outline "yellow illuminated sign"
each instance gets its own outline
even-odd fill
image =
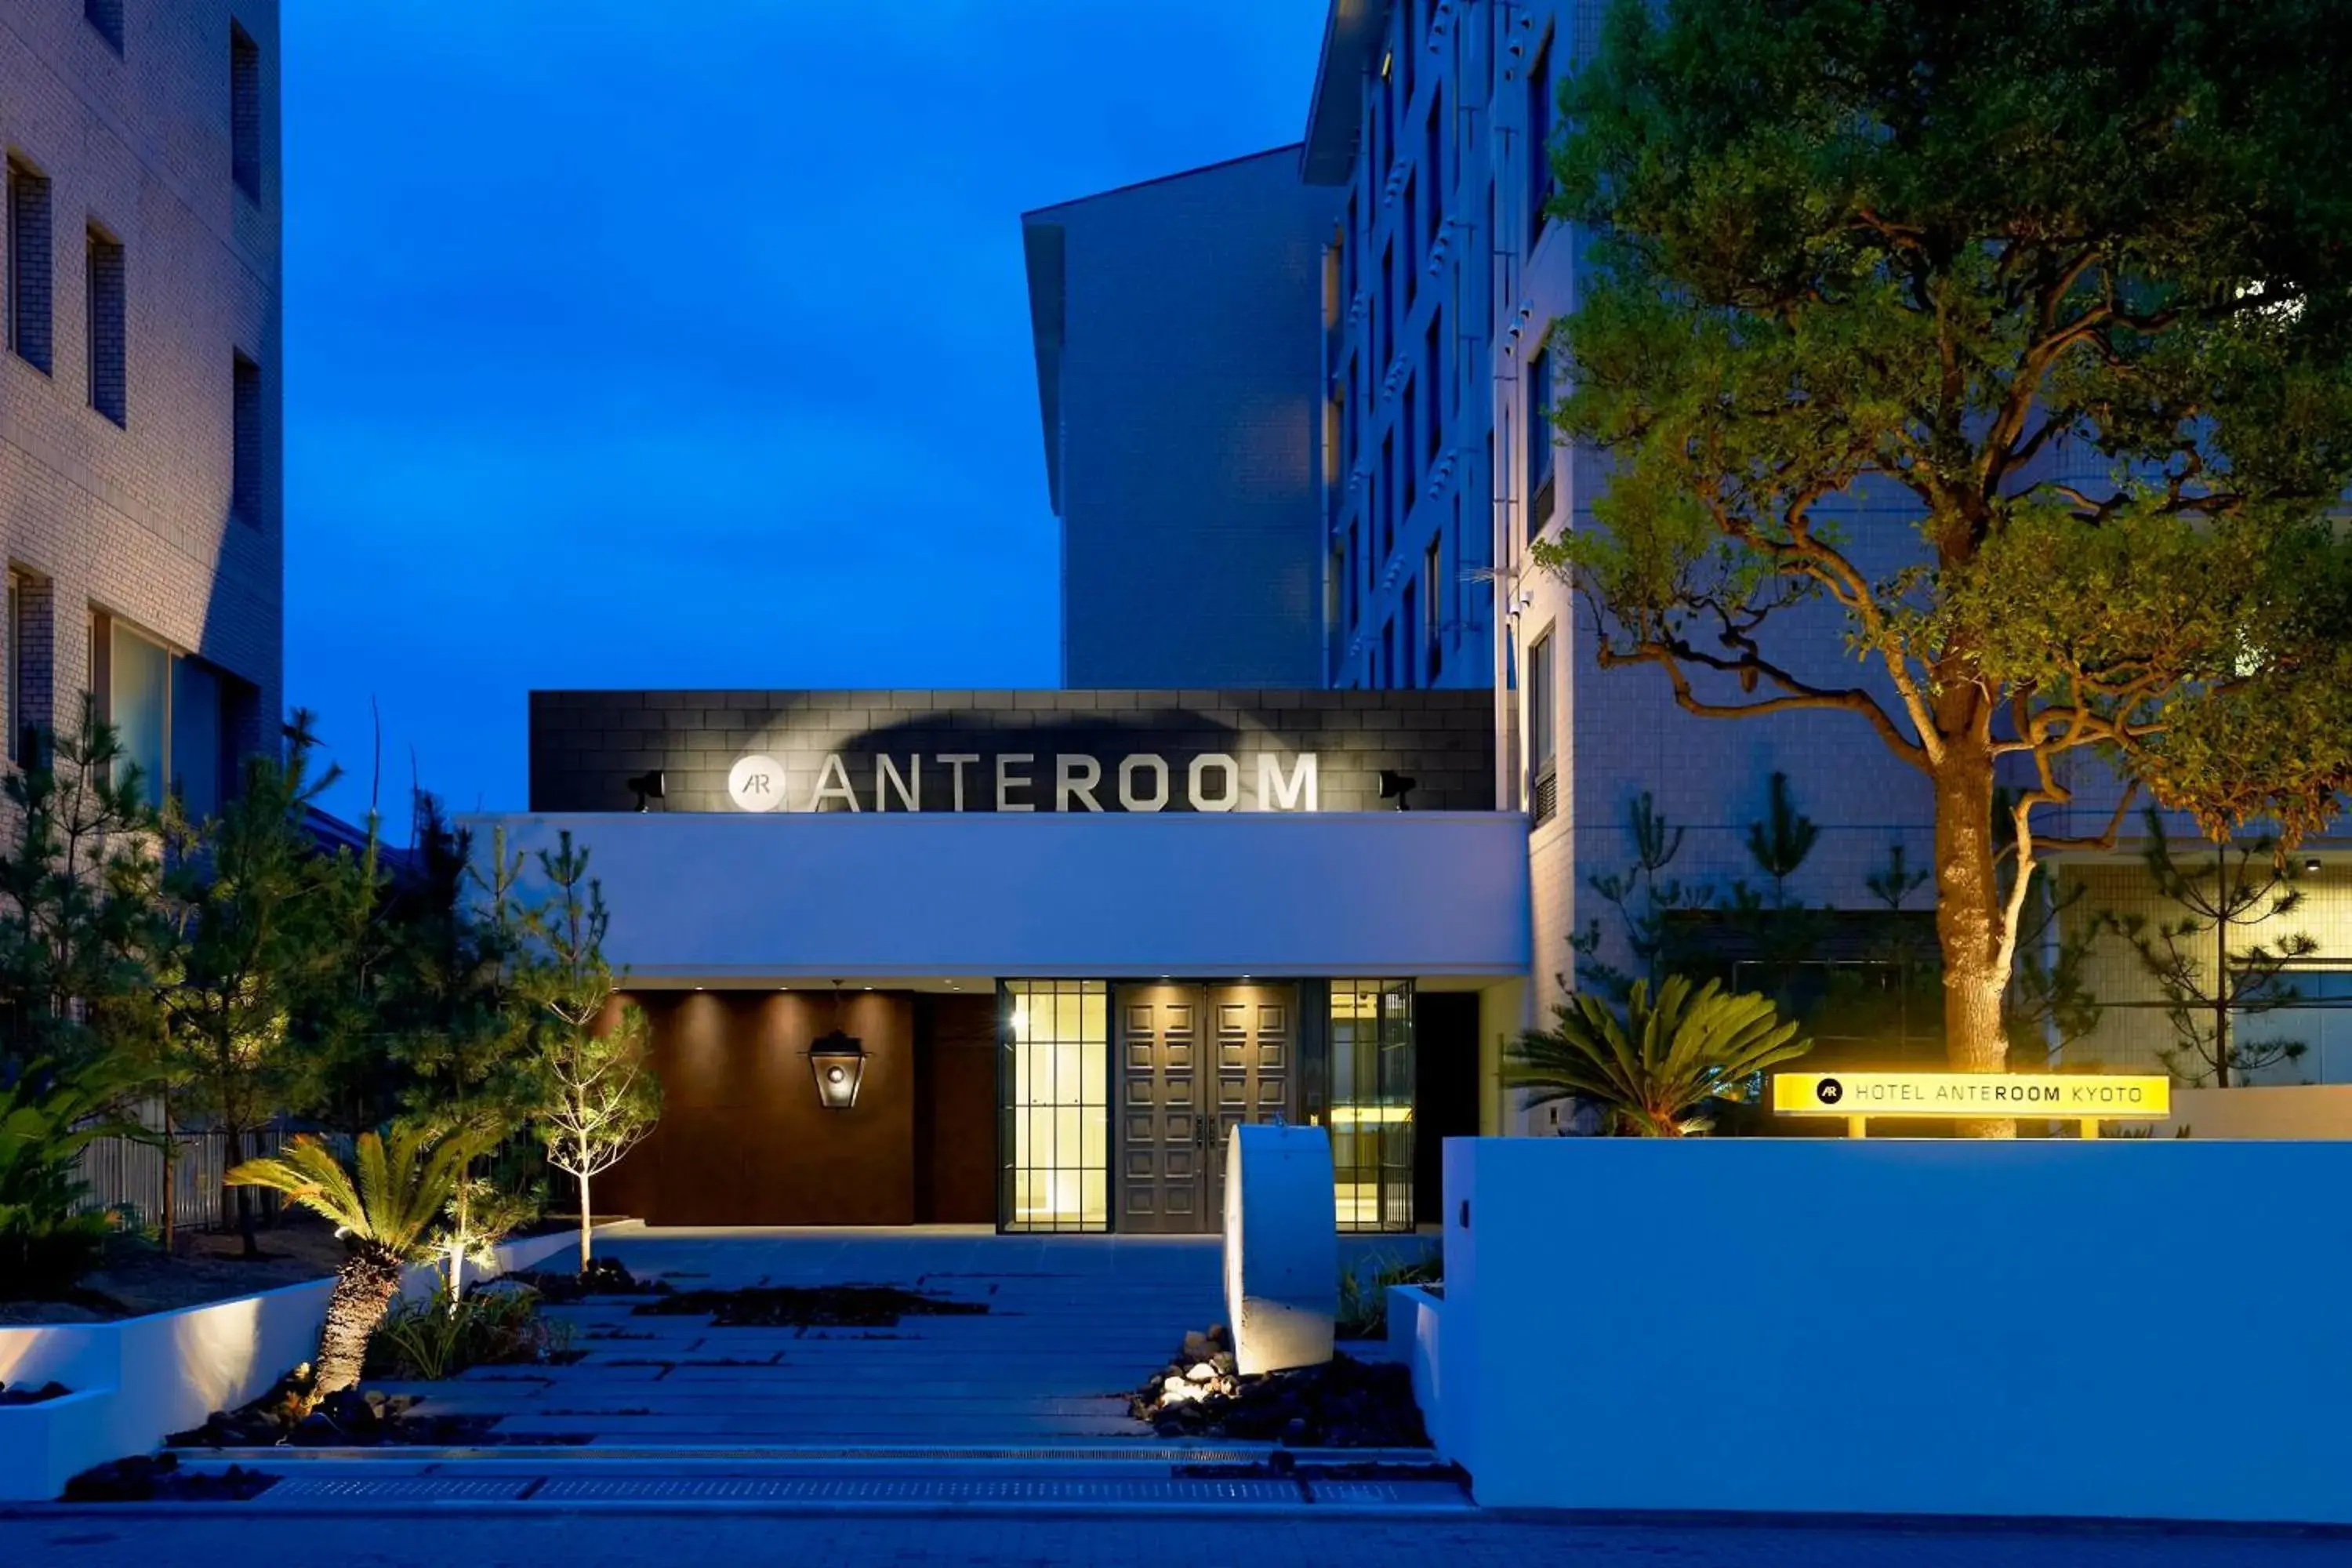
[[[2022,1117],[2084,1121],[2164,1119],[2169,1115],[2169,1079],[2163,1076],[1873,1072],[1780,1073],[1772,1077],[1772,1110],[1782,1114],[1847,1118]]]

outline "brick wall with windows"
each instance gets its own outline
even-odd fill
[[[11,352],[0,353],[0,551],[12,582],[5,729],[12,758],[26,725],[68,722],[101,672],[92,623],[133,625],[194,672],[218,671],[236,747],[274,745],[282,700],[282,541],[278,364],[281,350],[278,0],[41,0],[12,7],[0,34],[0,154],[29,181],[6,226]],[[240,355],[255,371],[241,401],[233,368]]]

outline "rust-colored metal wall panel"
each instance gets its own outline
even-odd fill
[[[915,1221],[914,1116],[917,1078],[913,997],[901,994],[852,994],[840,1002],[840,1026],[862,1040],[868,1056],[856,1107],[830,1111],[820,1105],[804,1051],[835,1024],[835,1002],[829,994],[811,992],[649,992],[635,998],[648,1015],[665,1100],[658,1129],[606,1180],[612,1199],[598,1209],[635,1213],[653,1225],[903,1225]]]
[[[925,1223],[993,1224],[997,1220],[998,1056],[996,998],[992,992],[979,994],[916,997],[916,1059],[918,1065],[914,1147],[917,1218]]]

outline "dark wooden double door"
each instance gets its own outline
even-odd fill
[[[1119,1230],[1185,1234],[1216,1231],[1222,1226],[1225,1152],[1231,1128],[1244,1121],[1269,1121],[1288,1113],[1297,1065],[1299,1026],[1297,987],[1287,984],[1163,984],[1117,987],[1116,1059],[1119,1065]]]

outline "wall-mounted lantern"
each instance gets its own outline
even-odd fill
[[[835,1020],[832,1031],[813,1042],[807,1053],[822,1107],[830,1110],[845,1110],[854,1108],[867,1057],[860,1039],[846,1033],[841,1026],[841,982],[835,981]]]
[[[821,1104],[828,1110],[848,1110],[855,1105],[867,1055],[859,1039],[836,1029],[811,1044],[808,1053]]]

